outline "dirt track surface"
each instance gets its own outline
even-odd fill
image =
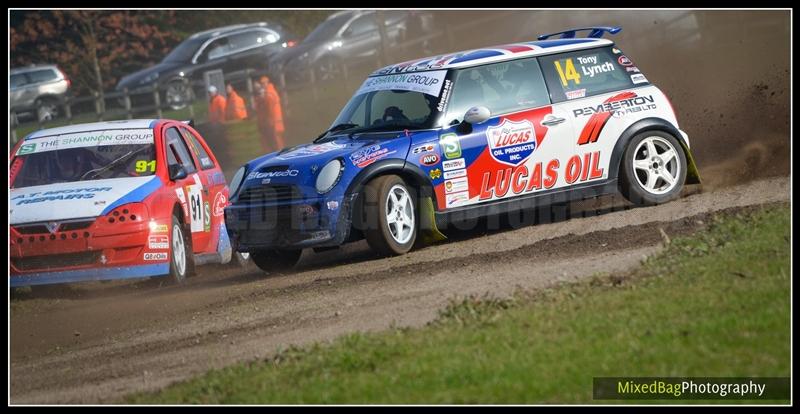
[[[185,286],[160,286],[152,281],[137,283],[94,283],[72,286],[53,294],[16,296],[11,303],[11,403],[98,403],[118,401],[125,393],[152,390],[209,370],[240,361],[266,357],[281,347],[331,339],[347,332],[378,330],[394,326],[419,326],[431,321],[450,299],[473,294],[505,297],[517,289],[536,289],[597,274],[627,270],[662,247],[661,229],[671,236],[693,232],[708,223],[708,215],[714,211],[789,200],[789,178],[765,179],[706,193],[700,192],[661,206],[601,212],[593,217],[579,217],[551,223],[489,230],[486,222],[473,230],[454,232],[454,240],[416,250],[402,257],[376,258],[362,241],[336,251],[321,253],[306,252],[295,271],[267,276],[255,269],[206,267]]]

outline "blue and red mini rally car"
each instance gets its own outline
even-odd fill
[[[66,126],[38,131],[28,136],[13,148],[10,159],[10,286],[19,286],[171,275],[176,282],[182,282],[195,266],[206,263],[227,263],[231,258],[231,249],[223,217],[224,208],[228,202],[228,187],[217,160],[197,131],[185,123],[168,120],[128,120]]]
[[[326,248],[365,237],[371,247],[385,254],[402,254],[410,250],[420,233],[437,235],[437,228],[449,222],[514,211],[619,191],[636,204],[659,204],[676,198],[684,184],[700,182],[690,153],[688,136],[680,130],[670,101],[614,43],[601,35],[620,31],[618,27],[593,27],[540,36],[539,40],[426,58],[390,66],[372,73],[355,93],[330,128],[311,143],[262,156],[241,167],[231,182],[231,203],[225,210],[227,228],[238,251],[249,252],[257,265],[266,270],[295,263],[304,247]],[[588,38],[574,37],[581,30],[591,30]]]

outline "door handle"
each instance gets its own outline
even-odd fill
[[[541,124],[545,126],[552,126],[557,125],[563,123],[567,119],[563,118],[553,117],[549,117],[542,121]]]

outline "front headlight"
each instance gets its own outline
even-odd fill
[[[234,175],[229,186],[230,195],[232,196],[236,194],[244,179],[246,170],[243,165]]]
[[[335,159],[328,162],[320,171],[316,181],[316,190],[321,194],[328,192],[338,183],[345,165],[339,159]]]

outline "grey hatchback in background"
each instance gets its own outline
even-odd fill
[[[41,121],[51,120],[58,115],[59,106],[63,101],[71,83],[65,74],[55,65],[33,65],[28,67],[12,69],[10,73],[9,96],[10,112],[16,112],[18,116],[29,114],[36,117]]]

